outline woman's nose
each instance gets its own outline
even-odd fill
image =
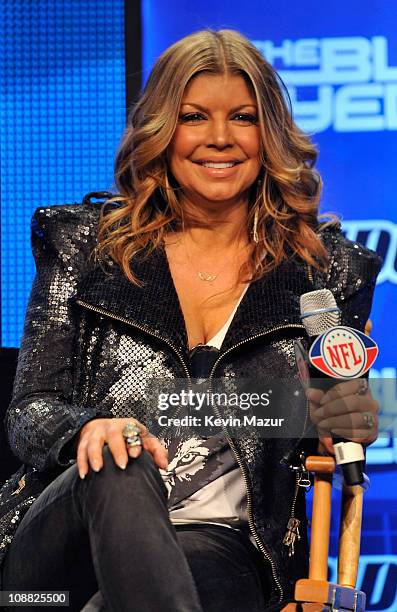
[[[227,121],[221,120],[213,121],[209,126],[209,131],[208,144],[217,148],[222,149],[229,146],[233,146],[233,136]]]

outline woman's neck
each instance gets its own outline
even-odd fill
[[[172,242],[177,241],[181,241],[185,246],[189,246],[194,251],[201,251],[208,254],[233,250],[240,249],[248,245],[250,241],[248,231],[248,205],[244,202],[223,208],[221,205],[217,208],[213,206],[205,210],[191,207],[193,205],[186,205],[187,218],[184,229],[168,237]]]

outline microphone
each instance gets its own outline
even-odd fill
[[[341,314],[331,290],[322,289],[303,294],[300,299],[301,320],[311,341],[309,372],[310,376],[311,386],[326,391],[342,380],[360,377],[369,368],[357,367],[347,374],[338,376],[338,369],[342,372],[342,368],[332,367],[332,360],[339,366],[337,359],[344,359],[343,365],[346,367],[349,347],[353,354],[354,364],[359,364],[365,359],[355,348],[357,337],[362,341],[361,332],[340,325]],[[336,463],[341,466],[344,480],[347,485],[358,485],[364,482],[363,472],[365,459],[362,445],[337,437],[332,438],[334,444]],[[335,343],[335,336],[343,338],[343,342]],[[327,362],[326,350],[332,359]],[[354,342],[345,341],[346,337]],[[324,342],[327,337],[328,345]]]

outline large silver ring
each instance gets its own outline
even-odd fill
[[[362,415],[364,423],[364,427],[367,429],[371,429],[374,427],[375,423],[375,419],[373,414],[369,412],[363,412]]]
[[[122,430],[122,434],[125,440],[127,447],[130,448],[138,446],[142,446],[141,436],[140,438],[141,431],[139,427],[135,423],[131,422],[126,425]]]
[[[366,378],[362,378],[358,379],[358,385],[359,385],[358,389],[356,393],[358,395],[364,395],[367,393],[369,386],[368,379]]]

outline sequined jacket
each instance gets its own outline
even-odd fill
[[[32,218],[32,242],[37,271],[28,306],[12,401],[5,422],[11,448],[23,463],[22,468],[8,480],[0,491],[0,562],[4,556],[22,517],[44,488],[63,470],[75,461],[76,438],[81,427],[92,418],[134,416],[151,428],[156,419],[156,408],[146,392],[147,382],[152,379],[189,378],[187,334],[181,310],[164,251],[160,249],[134,263],[134,271],[144,284],[141,288],[128,281],[117,265],[106,267],[97,264],[90,256],[95,245],[100,206],[86,198],[83,204],[39,208]],[[305,336],[299,317],[299,298],[302,293],[325,286],[332,290],[342,310],[342,323],[362,329],[369,314],[374,284],[380,263],[376,254],[344,239],[340,230],[323,231],[323,240],[331,256],[329,272],[325,274],[311,272],[302,262],[292,259],[249,287],[229,328],[211,376],[241,379],[270,376],[291,380],[298,378],[292,346],[295,338]],[[228,432],[229,440],[247,486],[249,527],[262,553],[272,585],[274,602],[291,595],[294,581],[307,573],[307,541],[305,535],[305,505],[293,472],[282,465],[282,458],[297,442],[291,439],[264,439],[254,432],[244,437],[234,437]],[[291,558],[282,542],[290,516],[295,513],[301,522],[301,537]],[[291,418],[305,422],[307,405],[298,401]]]

